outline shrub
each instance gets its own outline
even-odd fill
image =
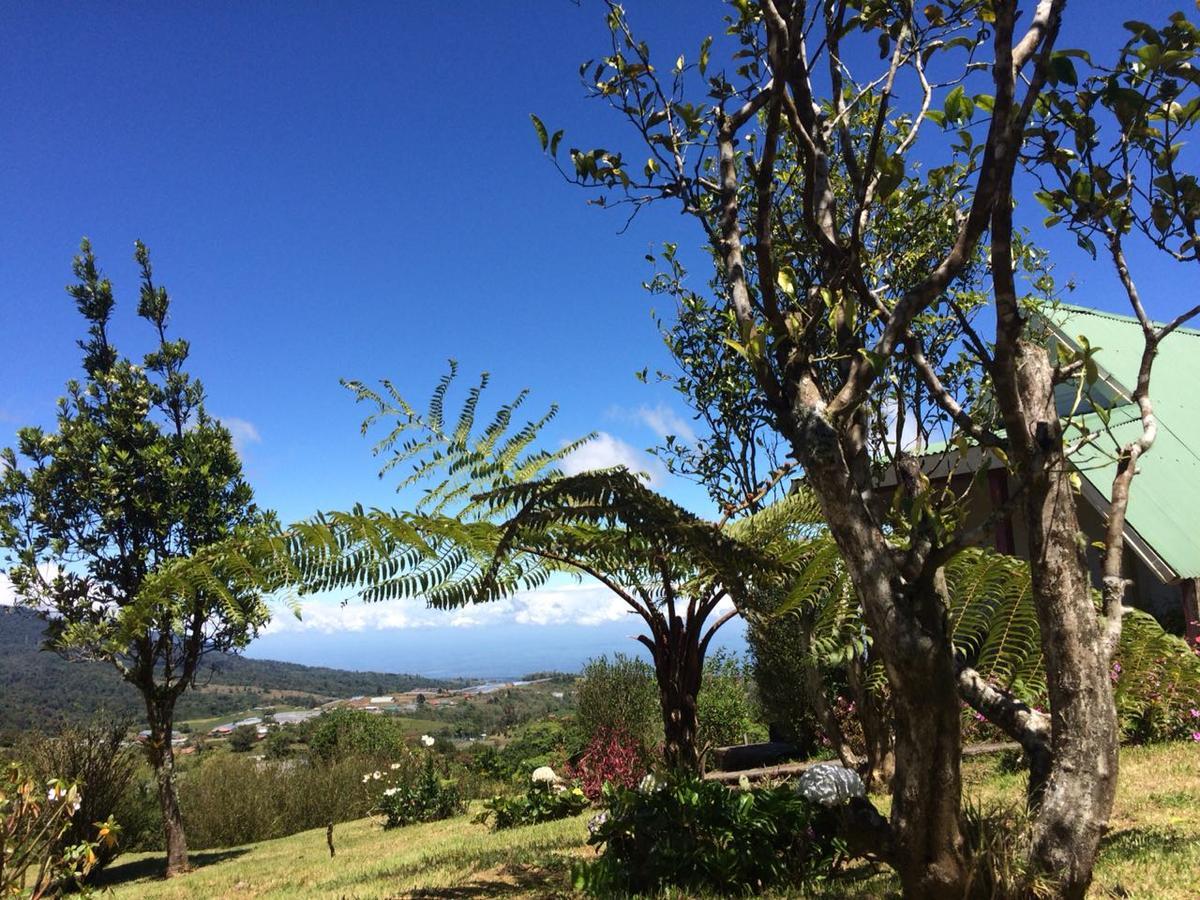
[[[99,824],[92,839],[68,844],[65,839],[72,829],[72,816],[82,808],[82,797],[78,784],[56,778],[44,779],[33,775],[19,764],[9,763],[0,773],[0,896],[29,898],[33,900],[46,896],[56,896],[72,884],[79,886],[98,861],[97,850],[116,838],[117,826],[110,820]]]
[[[600,895],[624,895],[658,892],[669,888],[726,895],[759,893],[771,886],[804,886],[820,879],[829,871],[840,846],[827,829],[816,827],[823,812],[784,786],[735,791],[716,782],[688,776],[666,784],[648,776],[636,790],[611,786],[604,791],[605,810],[589,821],[590,844],[604,848],[598,860],[575,867],[575,887]]]
[[[293,735],[290,729],[283,727],[277,727],[269,732],[264,742],[264,753],[267,759],[278,760],[285,759],[292,755],[292,747]]]
[[[123,720],[98,720],[88,725],[69,727],[56,736],[37,739],[26,750],[31,775],[44,781],[57,777],[79,785],[78,804],[59,843],[64,847],[96,842],[97,823],[113,819],[124,794],[128,791],[138,769],[138,755],[136,749],[124,745],[129,723]],[[90,869],[93,873],[111,862],[122,847],[114,840],[106,840],[94,849],[95,859]]]
[[[499,754],[499,771],[505,777],[510,778],[516,775],[526,779],[537,768],[548,765],[558,765],[567,754],[568,732],[562,721],[555,718],[548,718],[527,723],[515,729],[511,738]]]
[[[383,715],[347,708],[340,708],[322,714],[317,718],[308,741],[311,752],[324,761],[353,757],[387,758],[399,754],[404,748],[404,734],[396,721]]]
[[[752,659],[752,671],[762,716],[774,737],[795,744],[807,753],[815,753],[820,746],[822,731],[806,693],[802,688],[808,675],[806,668],[809,656],[803,634],[804,622],[797,614],[781,615],[756,615],[750,618],[747,637]]]
[[[293,759],[278,761],[259,761],[241,754],[211,753],[179,778],[180,802],[188,829],[189,844],[196,849],[227,847],[279,837],[337,822],[366,817],[376,800],[363,791],[362,772],[376,767],[376,760],[351,757],[326,763],[320,760]]]
[[[752,678],[749,666],[740,661],[737,656],[722,649],[710,655],[705,662],[702,685],[697,697],[698,740],[701,746],[723,746],[767,739],[767,731],[760,721],[760,713],[757,701],[752,692]]]
[[[617,728],[612,730],[601,730],[594,735],[578,761],[567,770],[569,779],[578,781],[586,797],[594,803],[600,799],[604,785],[609,783],[629,788],[633,787],[649,772],[650,764],[645,748],[624,729]]]
[[[1124,738],[1128,743],[1142,744],[1176,740],[1200,741],[1200,661],[1190,652],[1184,651],[1173,654],[1166,654],[1133,678],[1124,675],[1120,661],[1113,664],[1114,697],[1120,715]]]
[[[240,725],[230,734],[229,741],[231,749],[235,752],[247,752],[253,747],[257,739],[257,732],[255,726],[249,725]]]
[[[1008,900],[1048,898],[1060,896],[1059,885],[1046,874],[1034,871],[1029,861],[1031,825],[1028,813],[1024,807],[1000,805],[986,806],[967,801],[963,810],[963,833],[969,879],[966,892],[969,896]]]
[[[525,794],[514,797],[497,796],[483,802],[483,811],[475,818],[476,822],[486,823],[490,820],[494,831],[566,818],[580,814],[588,805],[588,800],[579,786],[568,787],[548,781],[535,781]]]
[[[616,653],[611,661],[606,657],[592,659],[585,666],[576,693],[577,750],[587,746],[597,734],[623,728],[649,752],[662,742],[662,715],[654,672],[651,666],[641,660]]]
[[[374,813],[383,817],[385,829],[423,822],[436,821],[457,815],[465,811],[465,803],[457,786],[452,780],[440,777],[435,768],[433,757],[427,753],[422,764],[414,770],[408,762],[393,762],[379,774],[383,777],[376,779],[373,772],[363,777],[364,783],[381,782],[383,786]]]
[[[134,778],[119,798],[114,814],[115,819],[120,827],[120,848],[122,852],[161,852],[165,850],[161,808],[157,793],[157,785],[147,761],[142,761],[138,767]]]

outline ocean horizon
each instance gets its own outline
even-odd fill
[[[542,625],[510,624],[469,627],[442,626],[334,632],[307,631],[268,633],[255,640],[244,653],[249,657],[349,670],[415,674],[428,677],[510,680],[538,671],[578,672],[592,658],[620,653],[649,661],[648,651],[637,639],[636,621],[627,620],[593,625]],[[710,645],[709,654],[720,648],[739,654],[746,652],[745,622],[737,617],[721,628]]]

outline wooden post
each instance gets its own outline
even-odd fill
[[[1183,579],[1180,584],[1181,602],[1185,626],[1185,634],[1189,647],[1195,650],[1200,650],[1200,579]]]

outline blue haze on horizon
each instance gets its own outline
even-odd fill
[[[454,356],[466,380],[489,369],[493,404],[531,386],[533,410],[558,401],[562,411],[545,435],[551,445],[600,430],[592,460],[649,467],[668,495],[703,514],[711,509],[698,487],[669,479],[644,452],[667,432],[687,428],[687,410],[666,386],[636,382],[634,371],[669,365],[641,286],[652,270],[643,257],[665,241],[678,242],[699,286],[708,278],[699,229],[671,208],[649,209],[618,235],[624,216],[587,207],[583,193],[565,184],[538,150],[528,113],[567,130],[564,146],[618,145],[629,136],[608,109],[584,98],[577,66],[607,51],[602,6],[597,2],[414,4],[310,2],[296,4],[0,3],[5,48],[0,67],[0,446],[23,424],[50,425],[66,379],[78,376],[81,321],[64,290],[80,237],[88,234],[118,293],[113,335],[120,350],[136,358],[149,349],[150,329],[137,318],[133,240],[149,244],[158,278],[173,293],[172,331],[192,341],[191,371],[206,384],[209,411],[231,426],[259,501],[290,522],[322,509],[401,504],[357,429],[362,415],[338,380],[389,378],[420,404]],[[633,649],[627,622],[577,623],[578,603],[553,624],[403,627],[277,631],[251,646],[251,654],[347,667],[503,676],[568,664],[605,651]],[[629,0],[630,18],[664,59],[691,53],[721,24],[719,3],[700,16],[694,0]],[[1088,260],[1062,232],[1037,233],[1056,256],[1059,279],[1080,284],[1071,300],[1118,311],[1124,302],[1114,275]],[[1130,5],[1106,1],[1070,7],[1060,46],[1114,47]],[[1178,276],[1135,255],[1144,294],[1160,318],[1182,309]],[[1139,3],[1139,18],[1164,20],[1175,4]]]

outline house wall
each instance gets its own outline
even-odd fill
[[[1124,572],[1131,581],[1129,601],[1131,605],[1150,613],[1168,630],[1178,634],[1184,631],[1179,584],[1165,584],[1127,547],[1124,556]],[[1093,585],[1098,588],[1101,584],[1102,564],[1101,551],[1095,544],[1104,540],[1105,522],[1095,508],[1081,498],[1076,506],[1079,522],[1088,544],[1087,559]],[[985,521],[993,509],[990,497],[985,490],[978,487],[970,493],[966,524],[968,528]],[[1018,515],[1011,519],[1015,555],[1023,559],[1029,559],[1029,534],[1022,516]],[[959,476],[951,481],[955,489],[960,492],[968,487],[969,477]]]

